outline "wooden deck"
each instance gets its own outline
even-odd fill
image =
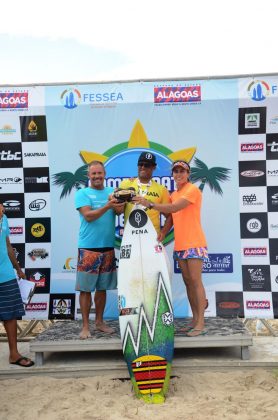
[[[36,366],[42,366],[43,362],[44,352],[106,351],[121,350],[121,346],[119,324],[117,320],[106,321],[111,327],[115,329],[115,333],[107,335],[91,328],[92,337],[88,339],[84,340],[79,339],[79,333],[81,329],[81,321],[59,321],[55,323],[35,338],[30,344],[30,351],[35,353],[35,358]],[[241,356],[242,360],[249,360],[249,346],[253,345],[252,335],[245,327],[240,319],[206,318],[206,335],[195,337],[187,337],[184,333],[180,331],[187,323],[187,319],[177,319],[174,321],[175,329],[175,349],[196,348],[227,347],[232,347],[239,346],[241,349]]]

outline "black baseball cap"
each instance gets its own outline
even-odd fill
[[[152,164],[152,165],[156,166],[156,156],[152,153],[148,151],[146,152],[142,152],[138,160],[138,165],[141,162],[147,162]]]

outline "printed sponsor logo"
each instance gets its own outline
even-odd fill
[[[3,205],[6,210],[13,211],[20,211],[20,207],[21,203],[17,200],[7,200],[3,202]]]
[[[242,176],[247,177],[255,177],[253,178],[263,176],[265,173],[263,171],[257,170],[245,170],[247,171],[242,171],[241,174]]]
[[[137,234],[135,235],[146,234],[148,233],[147,229],[135,229],[137,230],[132,230],[132,235]]]
[[[268,145],[270,149],[270,152],[278,152],[278,142],[274,141],[270,142],[272,143],[267,143],[267,147]]]
[[[71,299],[53,299],[53,303],[52,314],[55,315],[70,315],[71,313]]]
[[[245,116],[245,129],[259,129],[260,127],[260,113],[246,113]]]
[[[40,177],[27,177],[29,176],[25,177],[25,183],[28,184],[48,184],[49,180],[48,182],[48,178],[47,176],[43,177],[44,176]]]
[[[27,115],[29,116],[20,116],[21,136],[22,141],[25,142],[43,141],[47,141],[46,119],[45,115],[39,115],[33,116]]]
[[[180,103],[201,102],[201,85],[192,85],[190,86],[179,86],[173,87],[175,86],[169,87],[171,86],[154,87],[154,103]]]
[[[46,153],[42,152],[32,152],[34,153],[29,152],[28,153],[24,153],[24,157],[26,158],[31,157],[45,157],[47,156]]]
[[[136,209],[131,212],[129,216],[129,221],[132,227],[139,229],[146,225],[147,221],[148,221],[148,217],[144,211],[139,209]],[[134,231],[131,232],[134,233],[138,233],[140,232]],[[142,229],[141,229],[142,231],[144,230]],[[144,233],[146,232],[141,232]]]
[[[29,209],[32,211],[39,211],[43,209],[44,207],[45,209],[46,204],[46,200],[42,199],[35,199],[37,200],[33,200],[29,205]]]
[[[253,193],[249,195],[247,194],[246,194],[242,196],[242,201],[244,206],[249,205],[263,205],[263,202],[259,201],[257,201],[257,197],[256,194]]]
[[[29,257],[34,261],[39,258],[40,259],[45,259],[49,255],[46,251],[46,249],[42,248],[33,248],[28,254]]]
[[[265,281],[265,277],[264,276],[261,268],[248,268],[248,272],[252,281],[257,282],[263,282]]]
[[[73,273],[76,272],[77,263],[77,259],[72,257],[68,257],[70,258],[67,258],[63,267],[63,271],[65,272],[69,272]]]
[[[23,226],[11,226],[10,229],[10,234],[13,235],[22,235],[23,233]]]
[[[36,287],[45,287],[46,283],[46,278],[45,274],[42,273],[38,271],[29,276],[29,280],[35,283],[36,285]]]
[[[28,108],[28,92],[0,92],[0,109],[5,110],[11,110],[24,109]]]
[[[30,303],[25,306],[25,310],[28,311],[46,311],[47,309],[47,303],[45,302],[33,302],[35,303]]]
[[[204,262],[203,265],[203,273],[232,273],[233,271],[233,258],[232,254],[209,254],[209,260]]]
[[[250,83],[247,88],[248,95],[250,96],[252,100],[257,101],[262,101],[266,99],[266,97],[270,95],[270,86],[265,81],[255,80]]]
[[[0,130],[0,134],[6,135],[10,135],[16,133],[16,129],[13,129],[11,125],[9,124],[4,124],[4,125]]]
[[[264,300],[265,301],[253,300],[247,300],[246,303],[246,308],[249,309],[256,309],[260,310],[265,309],[270,309],[270,301]]]
[[[275,170],[269,170],[267,171],[267,175],[270,177],[274,177],[278,175],[278,169],[273,169]]]
[[[0,160],[3,161],[21,161],[21,157],[22,153],[20,152],[11,153],[13,152],[10,150],[4,151],[6,150],[2,150],[1,152],[0,150]]]
[[[278,134],[274,133],[276,134],[267,134],[266,137],[266,143],[267,147],[266,154],[266,159],[273,160],[274,160],[278,159]]]
[[[256,152],[263,151],[264,149],[264,143],[242,143],[241,146],[241,152]]]
[[[161,315],[162,321],[164,325],[169,326],[173,324],[173,319],[174,321],[173,314],[174,313],[166,312]]]
[[[262,224],[260,220],[255,218],[251,218],[253,219],[248,220],[246,226],[250,233],[256,233],[260,231],[262,227]]]
[[[278,229],[278,224],[275,224],[271,223],[270,225],[270,229],[273,230],[277,231]]]
[[[131,255],[131,246],[132,248],[131,244],[129,245],[124,245],[120,247],[120,259],[129,259]]]
[[[45,233],[45,226],[43,224],[39,223],[35,223],[31,228],[31,234],[35,237],[39,238],[43,236]]]
[[[272,205],[274,205],[274,206],[278,205],[278,193],[276,193],[271,196],[272,201]]]
[[[159,244],[157,245],[155,245],[155,253],[162,253],[163,249],[163,247]]]
[[[278,125],[278,115],[277,115],[273,117],[269,120],[269,124],[272,125],[276,125],[274,126]]]
[[[21,183],[22,179],[23,178],[17,177],[7,177],[3,178],[0,178],[0,184],[17,184]]]
[[[241,305],[240,304],[239,302],[233,301],[222,301],[224,302],[219,302],[218,306],[220,307],[218,308],[225,309],[239,309]]]
[[[244,246],[243,251],[244,256],[267,256],[267,247],[245,247]]]
[[[120,92],[88,92],[81,94],[79,90],[75,88],[70,88],[64,90],[61,95],[60,100],[62,105],[67,109],[73,109],[77,107],[82,103],[95,105],[100,104],[115,104],[118,102],[123,101],[123,94]]]

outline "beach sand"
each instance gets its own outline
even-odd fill
[[[212,371],[182,373],[177,377],[172,378],[166,402],[161,405],[148,405],[134,397],[130,381],[117,379],[107,376],[102,376],[83,378],[57,379],[49,377],[29,377],[25,379],[13,379],[0,381],[0,420],[28,420],[32,419],[47,420],[71,420],[75,419],[102,420],[138,419],[163,420],[186,420],[229,419],[252,420],[278,417],[278,369],[269,371],[260,369],[230,370],[216,372]]]

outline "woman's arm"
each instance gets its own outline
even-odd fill
[[[149,201],[143,197],[139,196],[136,196],[131,200],[135,203],[143,205],[144,207],[151,208],[163,213],[174,213],[186,207],[191,204],[190,202],[183,198],[179,198],[178,200],[173,203],[165,204],[154,203]]]

